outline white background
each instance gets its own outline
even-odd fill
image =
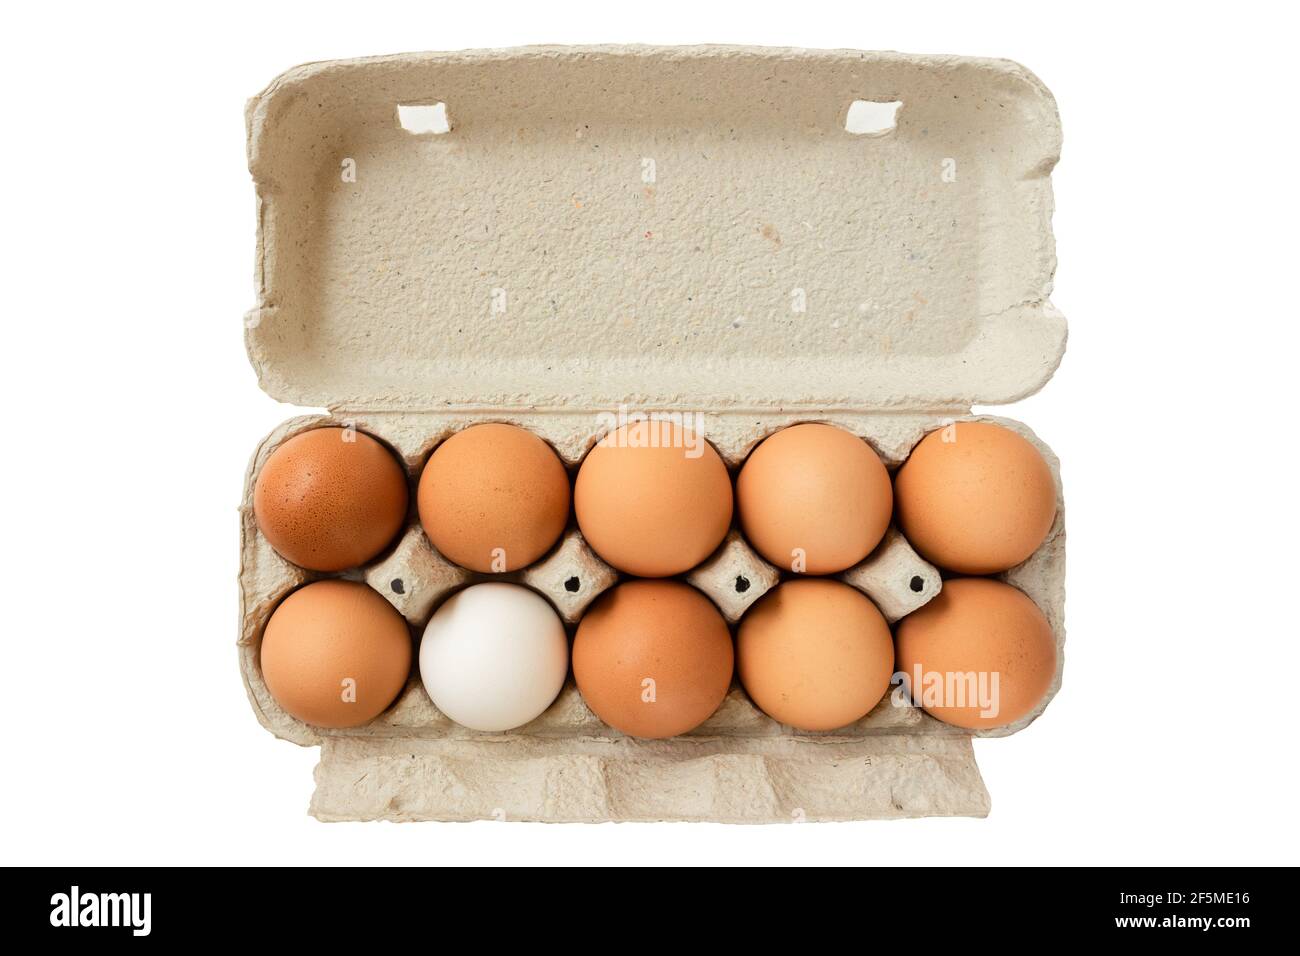
[[[1296,250],[1295,26],[1278,5],[1083,5],[1069,14],[1050,4],[748,2],[714,8],[701,3],[316,3],[287,6],[225,1],[198,15],[169,4],[150,8],[10,6],[4,31],[3,268],[4,546],[0,855],[6,863],[850,863],[854,864],[1296,862],[1297,583]],[[256,723],[239,680],[235,655],[238,506],[246,459],[261,436],[296,411],[261,394],[243,351],[241,317],[253,302],[254,197],[244,158],[243,102],[283,69],[303,61],[411,50],[608,41],[845,47],[1004,56],[1027,64],[1057,95],[1066,144],[1056,175],[1057,305],[1071,320],[1069,353],[1043,393],[1004,412],[1027,422],[1061,455],[1069,511],[1068,638],[1064,689],[1026,733],[975,744],[994,805],[990,818],[789,826],[320,825],[305,814],[317,752],[276,740]]]

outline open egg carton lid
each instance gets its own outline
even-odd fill
[[[1066,321],[1048,302],[1055,263],[1050,176],[1061,145],[1053,97],[1031,73],[1008,61],[941,56],[705,46],[548,48],[391,56],[310,64],[287,71],[248,104],[249,161],[259,201],[258,302],[245,321],[248,351],[264,391],[282,401],[337,410],[412,411],[448,408],[691,406],[709,409],[957,409],[1012,401],[1041,388],[1061,361]]]

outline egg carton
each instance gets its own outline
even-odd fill
[[[289,70],[249,104],[249,164],[259,191],[258,304],[246,317],[246,343],[261,386],[275,398],[330,411],[287,421],[262,441],[249,464],[242,513],[240,669],[258,720],[280,738],[322,749],[311,812],[321,820],[698,820],[764,822],[987,814],[990,802],[974,759],[971,736],[1006,736],[1033,721],[1059,688],[1064,657],[1064,513],[1057,458],[1021,423],[970,414],[971,404],[1011,401],[1042,386],[1064,352],[1065,321],[1051,306],[1050,172],[1060,141],[1051,95],[1020,66],[1002,61],[847,52],[728,48],[542,48],[333,61]],[[415,674],[391,708],[364,727],[323,731],[288,716],[268,693],[259,668],[260,637],[274,607],[295,588],[324,576],[283,560],[256,529],[251,489],[266,458],[288,437],[323,424],[357,428],[386,443],[406,467],[412,490],[432,449],[460,428],[488,421],[515,423],[549,442],[573,475],[588,450],[627,411],[703,415],[704,433],[734,474],[762,438],[795,422],[825,421],[865,438],[893,471],[926,432],[957,420],[992,420],[1023,434],[1044,454],[1058,486],[1057,522],[1036,554],[1003,575],[1044,610],[1058,642],[1057,675],[1039,708],[1012,726],[974,733],[940,723],[891,693],[864,719],[833,732],[807,733],[779,724],[754,707],[737,684],[705,724],[672,740],[640,741],[607,727],[586,707],[571,677],[552,706],[529,725],[502,734],[470,731],[438,712]],[[438,555],[419,526],[413,496],[405,530],[385,554],[340,576],[365,581],[406,617],[415,643],[436,608],[454,590],[486,579],[516,581],[545,595],[572,631],[591,601],[622,578],[588,547],[575,525],[533,566],[504,575],[473,574]],[[891,623],[937,595],[941,577],[892,527],[875,553],[838,577],[870,596]],[[734,527],[715,554],[682,578],[708,596],[732,625],[785,575],[760,558]],[[864,133],[844,128],[854,104],[899,102],[893,129]]]
[[[264,726],[283,739],[323,748],[312,812],[322,819],[717,820],[731,822],[987,813],[988,801],[970,750],[971,732],[945,725],[890,693],[864,718],[836,731],[811,733],[780,724],[757,709],[737,682],[713,717],[687,735],[667,741],[639,741],[607,726],[588,709],[571,676],[550,708],[526,726],[504,733],[483,733],[456,725],[433,705],[416,673],[390,709],[365,726],[335,730],[314,728],[283,712],[264,686],[259,664],[260,633],[280,599],[306,582],[332,576],[299,568],[279,556],[257,529],[250,502],[244,506],[244,632],[240,639],[241,665],[249,695]],[[572,631],[591,601],[625,577],[599,559],[572,523],[552,551],[524,570],[502,575],[475,574],[451,563],[434,550],[413,512],[394,547],[365,566],[339,576],[365,581],[404,615],[416,643],[437,606],[458,588],[487,580],[511,580],[542,593]],[[280,443],[306,429],[327,425],[357,428],[385,442],[405,464],[412,488],[434,446],[459,429],[491,419],[527,428],[554,446],[572,475],[600,436],[592,415],[580,413],[502,416],[404,414],[397,416],[298,418],[284,424],[261,444],[248,471],[247,503],[259,468]],[[873,554],[838,577],[869,595],[891,623],[928,602],[942,587],[939,571],[921,559],[893,527]],[[732,529],[715,554],[682,577],[708,596],[733,626],[746,610],[784,577]],[[1000,576],[1026,591],[1046,613],[1058,640],[1058,671],[1048,695],[1034,712],[1009,727],[974,732],[975,736],[1005,736],[1032,722],[1059,687],[1064,635],[1062,621],[1064,516],[1058,480],[1058,515],[1049,535],[1031,559]],[[830,416],[817,419],[852,431],[871,443],[892,471],[924,433],[948,422],[895,416]],[[733,473],[762,438],[804,417],[708,415],[706,433]],[[966,416],[1012,428],[1032,441],[1059,476],[1055,456],[1024,426],[1006,419]]]

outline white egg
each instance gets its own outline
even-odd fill
[[[524,586],[494,582],[475,585],[458,592],[443,604],[428,623],[421,642],[419,659],[422,682],[435,705],[454,722],[478,731],[504,731],[526,724],[544,712],[561,690],[568,672],[569,647],[562,621],[547,600]]]

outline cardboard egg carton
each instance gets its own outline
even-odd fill
[[[322,820],[699,820],[761,822],[987,814],[990,802],[974,760],[970,732],[942,724],[890,694],[862,721],[830,733],[806,733],[775,723],[734,686],[716,714],[687,736],[641,741],[608,728],[586,707],[571,678],[548,711],[519,730],[492,735],[459,727],[435,709],[415,673],[391,709],[360,729],[319,730],[284,714],[266,690],[257,660],[262,632],[278,601],[318,575],[287,563],[258,532],[250,504],[257,471],[282,440],[323,423],[357,428],[389,444],[415,482],[432,449],[458,429],[488,420],[514,423],[548,440],[573,474],[587,451],[626,413],[701,414],[704,434],[734,473],[761,439],[793,422],[824,421],[861,435],[893,470],[927,431],[1037,390],[1052,374],[1065,348],[1065,321],[1048,302],[1054,265],[1049,174],[1060,146],[1052,97],[1024,68],[1002,61],[871,53],[733,48],[596,47],[416,54],[306,65],[285,73],[248,105],[249,161],[258,192],[258,303],[245,320],[248,350],[262,387],[277,399],[330,411],[286,422],[260,443],[249,466],[242,515],[240,667],[258,720],[280,738],[322,748],[311,812]],[[364,580],[406,617],[416,641],[440,601],[457,588],[489,578],[454,566],[432,549],[412,510],[405,531],[387,552],[345,576]],[[541,591],[572,629],[592,600],[620,579],[571,526],[554,549],[531,567],[501,577]],[[868,594],[892,622],[937,595],[941,577],[892,529],[873,555],[839,577]],[[710,597],[730,623],[783,578],[733,530],[715,554],[683,578]],[[1063,646],[1064,508],[1032,558],[1002,576],[1036,600]],[[861,103],[898,104],[892,129],[846,130]],[[1039,710],[1011,726],[975,736],[1005,736],[1032,722],[1060,685],[1061,653],[1057,676]],[[989,418],[1024,434],[1044,453],[1061,491],[1057,458],[1021,424]]]

